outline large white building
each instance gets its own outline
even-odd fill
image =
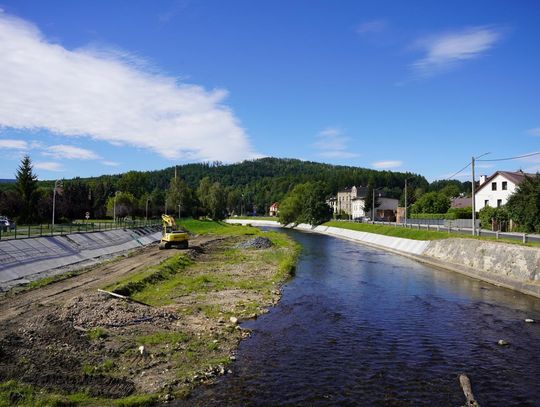
[[[502,171],[498,171],[489,177],[482,175],[480,178],[480,183],[479,187],[475,193],[475,209],[478,211],[486,206],[499,207],[506,204],[509,198],[515,191],[518,185],[524,180],[526,176],[533,177],[537,175],[533,174],[528,174],[521,171],[514,172]]]
[[[339,190],[336,197],[330,198],[327,202],[333,209],[334,214],[346,214],[351,219],[360,219],[366,217],[372,217],[371,210],[373,208],[365,208],[366,195],[368,191],[368,187],[358,187],[354,186],[340,191]],[[384,197],[379,193],[378,194],[377,200],[379,204],[375,211],[376,218],[390,220],[394,220],[398,204],[398,200]]]

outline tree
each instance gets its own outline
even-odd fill
[[[210,190],[212,186],[212,183],[209,177],[205,177],[200,180],[199,185],[196,192],[197,197],[202,207],[202,211],[208,215],[210,203],[209,202]]]
[[[36,207],[38,197],[37,192],[37,177],[33,172],[33,166],[30,158],[27,154],[23,158],[16,174],[16,184],[17,190],[21,198],[22,203],[19,214],[18,221],[21,223],[27,223],[36,220]]]
[[[279,220],[281,224],[298,223],[308,223],[312,225],[317,225],[325,222],[331,219],[332,213],[330,206],[326,204],[325,199],[326,194],[322,183],[315,183],[309,182],[295,186],[282,202],[280,206]]]
[[[411,210],[412,213],[446,213],[450,207],[450,199],[444,195],[440,193],[434,192],[428,192],[420,197],[416,202],[412,205]]]
[[[371,212],[373,208],[373,198],[374,188],[372,184],[368,184],[367,189],[366,196],[364,202],[364,213]],[[378,193],[379,192],[375,191],[375,198],[374,207],[377,208],[380,204],[378,200]],[[372,219],[374,219],[374,214],[371,214]]]
[[[540,232],[540,177],[538,173],[535,177],[526,177],[518,187],[514,193],[510,196],[506,205],[510,218],[518,224],[519,231],[528,232]]]
[[[460,189],[457,185],[453,184],[448,184],[439,191],[442,194],[449,198],[453,198],[458,197],[460,193]]]
[[[207,204],[208,213],[210,217],[214,220],[223,220],[226,216],[226,200],[225,191],[219,182],[214,182],[211,186],[209,190]]]
[[[191,188],[179,177],[172,179],[168,190],[166,196],[166,201],[169,212],[174,213],[178,212],[179,204],[181,209],[181,213],[185,216],[191,216],[193,209],[193,194]]]
[[[481,227],[485,229],[493,229],[494,226],[495,229],[504,230],[506,225],[506,223],[509,219],[509,215],[506,207],[505,206],[495,208],[495,207],[486,206],[479,211],[479,218],[481,223]]]
[[[120,192],[108,198],[107,203],[107,215],[118,218],[124,217],[132,215],[136,206],[136,199],[131,193],[127,192]],[[116,201],[114,200],[116,195]]]

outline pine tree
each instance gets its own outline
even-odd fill
[[[35,218],[36,209],[38,196],[37,191],[37,177],[33,172],[33,166],[30,158],[27,154],[23,158],[16,174],[16,187],[21,198],[22,204],[18,220],[21,223],[27,223],[32,222]]]

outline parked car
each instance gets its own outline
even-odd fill
[[[5,232],[10,230],[14,230],[16,227],[16,223],[13,221],[4,216],[0,216],[0,229]]]

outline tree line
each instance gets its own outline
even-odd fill
[[[315,183],[321,197],[327,198],[336,194],[338,190],[355,185],[378,188],[387,196],[404,200],[404,183],[408,179],[407,202],[413,205],[424,193],[439,191],[452,184],[455,191],[464,192],[470,190],[470,184],[457,181],[439,181],[429,184],[423,176],[407,172],[380,171],[356,167],[325,164],[294,159],[262,158],[224,166],[221,162],[188,164],[155,171],[131,171],[121,174],[63,180],[63,192],[56,196],[56,215],[58,219],[68,221],[82,218],[87,211],[91,218],[113,217],[113,210],[116,216],[126,216],[154,218],[165,212],[189,216],[208,216],[218,219],[228,214],[266,214],[272,202],[280,202],[300,184]],[[25,157],[16,173],[17,183],[0,184],[0,214],[16,218],[21,222],[43,222],[51,219],[54,181],[38,181],[33,173],[30,157]]]

